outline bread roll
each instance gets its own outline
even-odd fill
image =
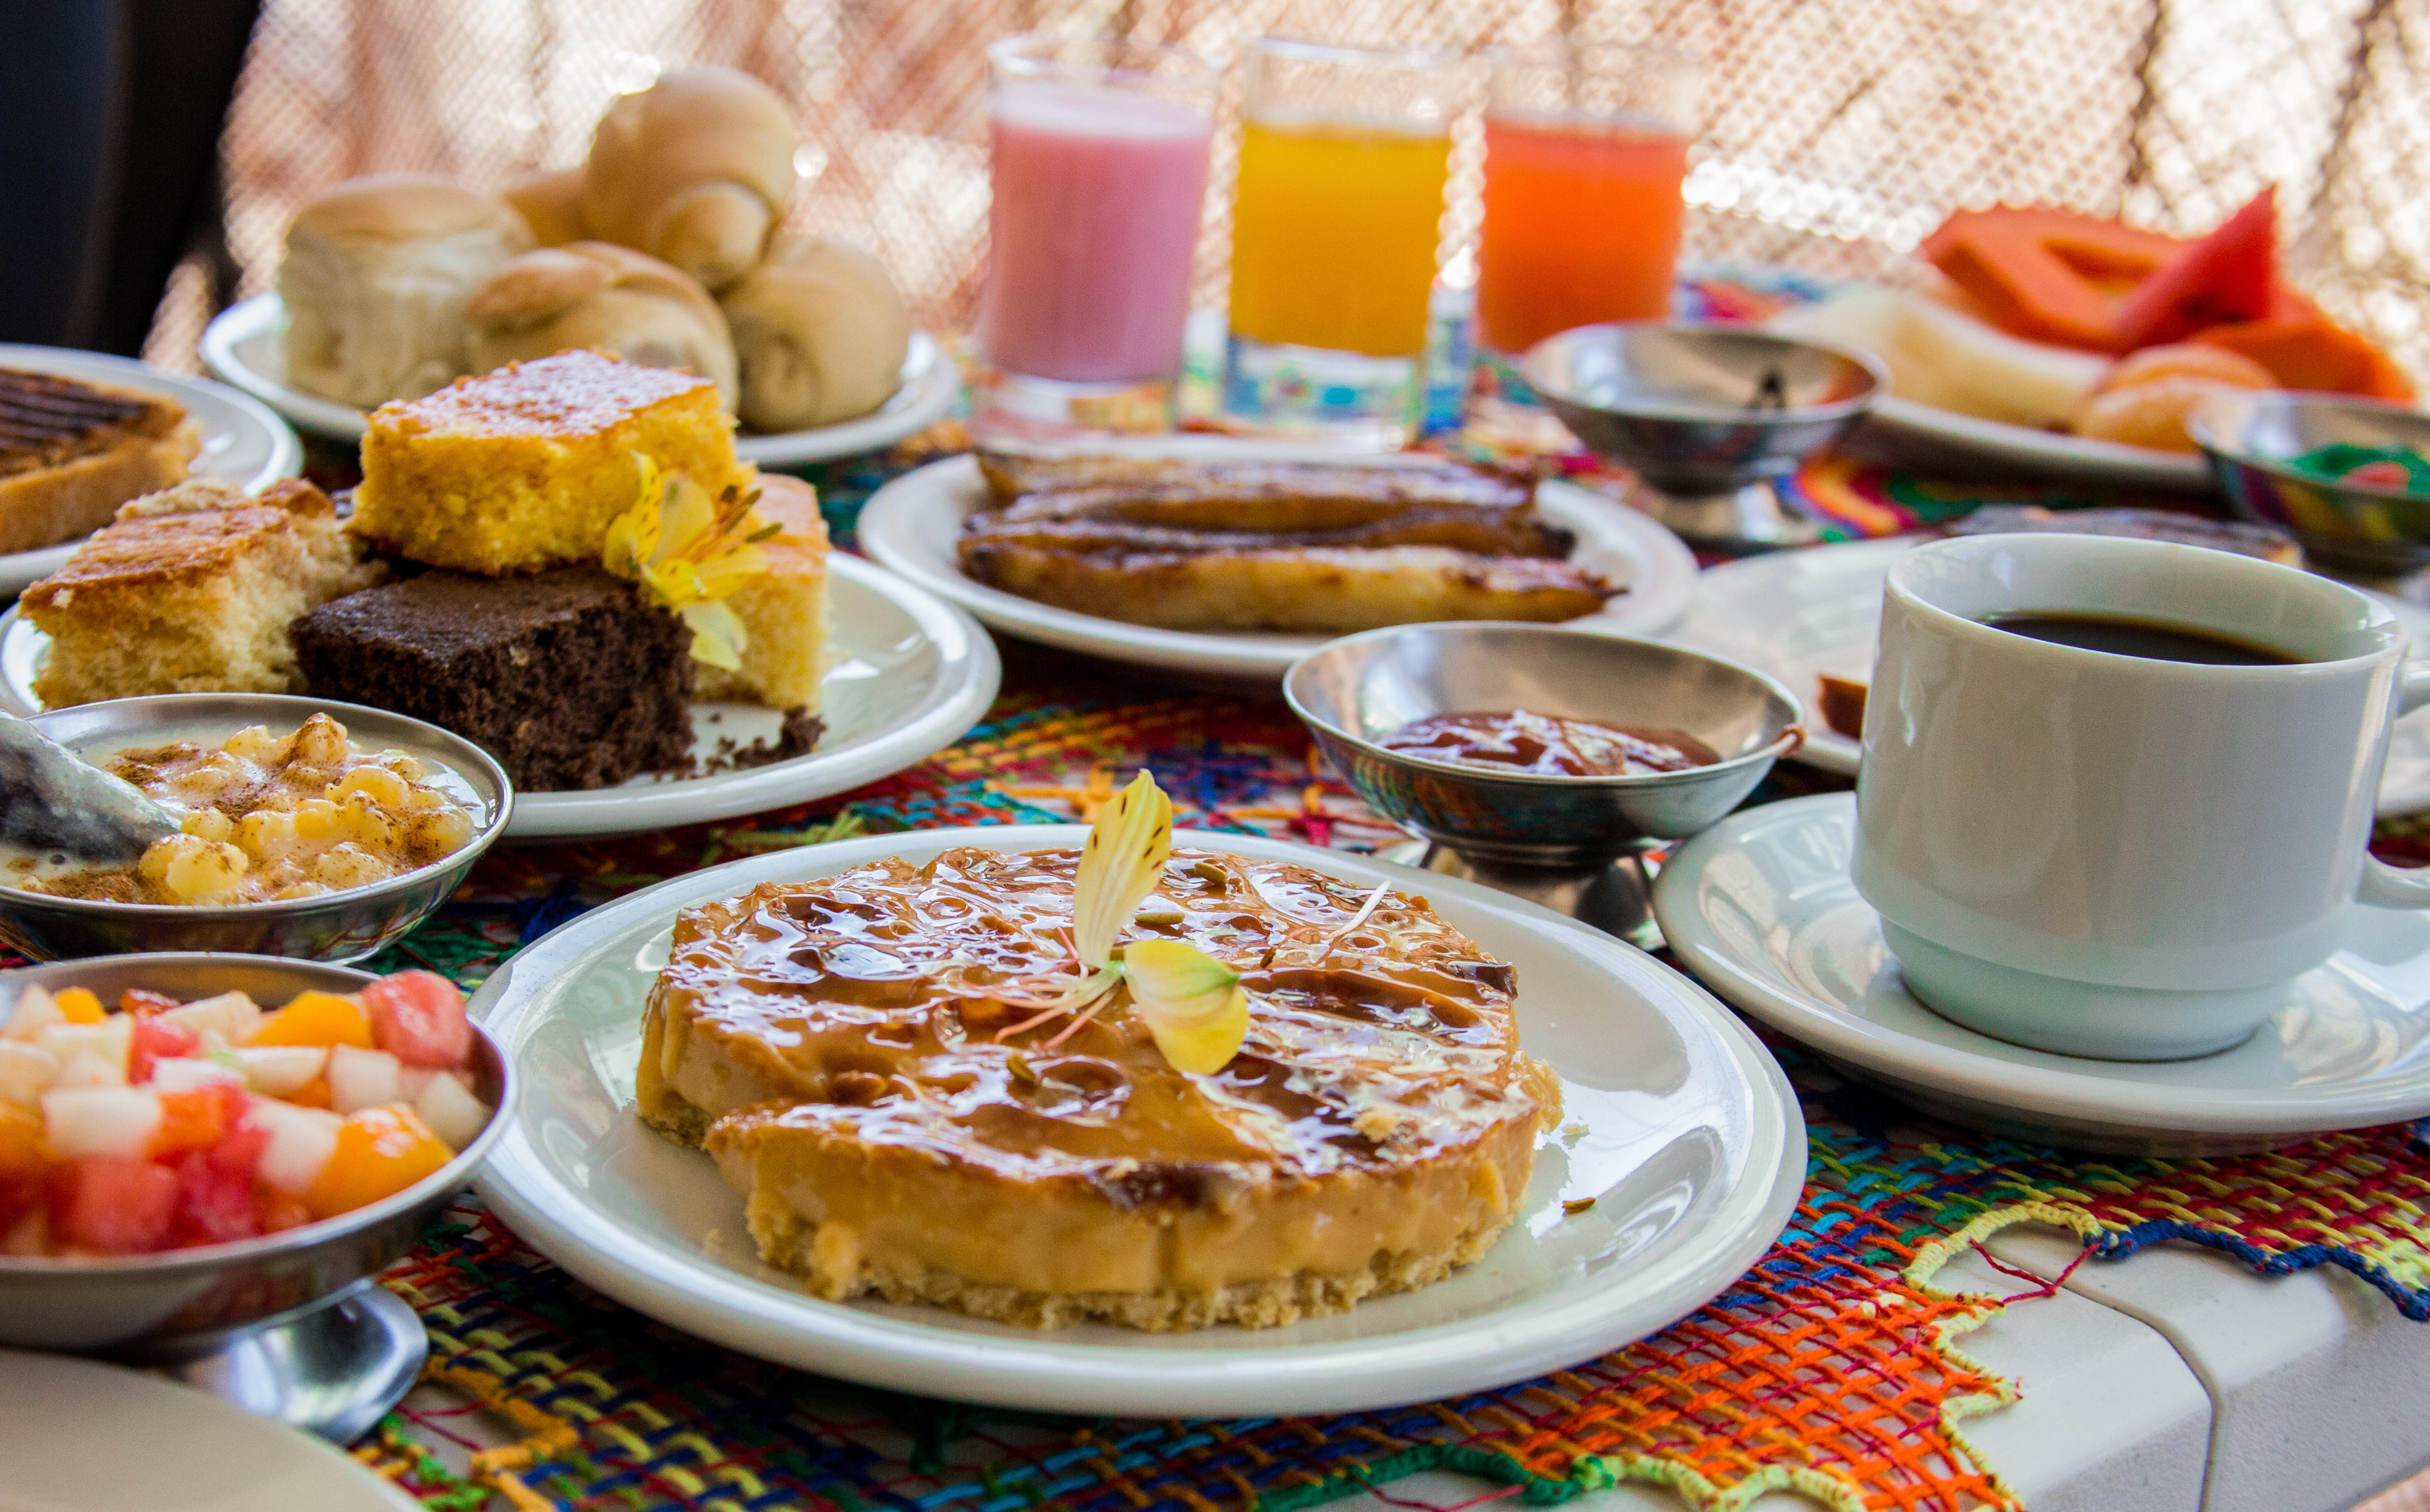
[[[509,258],[532,245],[532,235],[519,214],[504,201],[433,175],[396,174],[341,182],[307,201],[290,224],[277,285],[290,315],[283,343],[288,381],[300,390],[366,409],[393,398],[419,398],[470,371],[469,335],[463,307],[471,291]]]
[[[540,247],[555,246],[587,238],[581,208],[585,171],[577,167],[530,175],[508,186],[501,194],[523,217]]]
[[[842,242],[815,238],[779,237],[765,262],[727,293],[723,302],[741,367],[741,420],[755,430],[782,431],[830,424],[866,414],[885,402],[897,389],[911,329],[908,308],[881,264],[871,255]]]
[[[620,97],[599,122],[585,169],[583,218],[591,235],[654,255],[684,270],[712,291],[724,291],[758,262],[770,232],[781,218],[795,183],[793,125],[782,101],[764,84],[733,69],[699,65],[665,75],[648,89]]]
[[[473,327],[472,355],[477,372],[579,347],[602,352],[645,366],[686,369],[717,384],[724,407],[732,414],[737,397],[737,363],[724,319],[716,303],[696,281],[672,266],[624,247],[592,240],[529,251],[508,261],[474,291],[466,308]]]

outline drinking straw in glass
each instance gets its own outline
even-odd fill
[[[1477,308],[1480,343],[1490,354],[1513,358],[1550,335],[1586,324],[1669,316],[1684,217],[1682,188],[1693,126],[1699,75],[1692,56],[1673,49],[1559,39],[1528,46],[1490,50]]]
[[[1338,441],[1385,447],[1404,445],[1414,436],[1431,293],[1441,230],[1452,119],[1460,107],[1457,60],[1438,53],[1371,51],[1261,37],[1248,45],[1243,84],[1244,125],[1234,211],[1231,293],[1223,398],[1225,417],[1248,428],[1315,435]]]
[[[1203,59],[1181,48],[1024,33],[990,47],[991,174],[990,261],[979,323],[982,420],[1037,430],[1170,428],[1182,356],[1194,250],[1202,219],[1217,75]]]

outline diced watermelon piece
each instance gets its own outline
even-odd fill
[[[108,1254],[138,1254],[161,1249],[170,1238],[179,1189],[176,1172],[146,1160],[113,1156],[90,1156],[67,1162],[54,1171],[50,1185],[52,1236],[57,1243]]]
[[[253,1188],[260,1157],[271,1138],[268,1129],[245,1126],[232,1131],[211,1149],[186,1154],[175,1164],[178,1193],[173,1226],[175,1241],[182,1245],[222,1242],[252,1237],[263,1231]]]
[[[2139,284],[2119,308],[2114,322],[2115,350],[2127,351],[2178,341],[2214,324],[2261,320],[2270,313],[2277,268],[2274,186],[2266,188],[2219,227]]]
[[[474,1038],[460,990],[451,981],[434,972],[417,970],[399,972],[368,985],[361,995],[371,1021],[374,1044],[408,1066],[451,1070],[468,1061]]]
[[[159,1059],[191,1057],[200,1049],[200,1036],[191,1029],[153,1017],[138,1017],[133,1024],[128,1061],[129,1083],[143,1083],[151,1078],[154,1063]]]

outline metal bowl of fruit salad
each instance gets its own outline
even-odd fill
[[[106,1354],[167,1366],[261,1410],[342,1437],[370,1424],[413,1380],[423,1336],[409,1309],[368,1279],[403,1254],[481,1165],[513,1093],[513,1075],[494,1044],[467,1016],[457,986],[428,971],[380,977],[348,968],[267,956],[194,953],[98,957],[0,972],[0,1345]]]

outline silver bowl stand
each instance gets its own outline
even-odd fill
[[[425,1328],[411,1305],[373,1278],[368,1278],[284,1317],[214,1334],[182,1337],[154,1348],[103,1355],[170,1376],[261,1416],[346,1447],[376,1424],[415,1387],[428,1354]]]
[[[1490,887],[1575,919],[1646,951],[1660,950],[1666,942],[1650,906],[1650,888],[1657,868],[1640,849],[1586,868],[1511,865],[1473,859],[1440,842],[1415,838],[1377,849],[1376,858]]]

